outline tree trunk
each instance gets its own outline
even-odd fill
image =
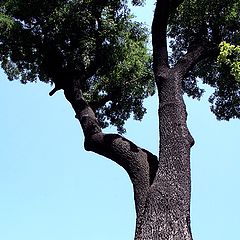
[[[85,138],[85,150],[92,151],[114,161],[126,170],[132,182],[134,191],[134,196],[137,218],[135,240],[192,240],[190,225],[190,195],[191,191],[190,180],[190,149],[193,144],[193,140],[189,132],[186,124],[187,116],[182,94],[182,82],[183,76],[179,68],[165,68],[164,74],[157,76],[156,79],[159,97],[159,119],[160,141],[160,149],[159,162],[156,156],[145,150],[137,146],[127,139],[117,134],[104,134],[101,129],[93,111],[82,96],[79,82],[74,80],[74,86],[64,89],[65,95],[75,111],[76,117],[79,121],[83,130]]]
[[[190,196],[191,192],[190,179],[190,149],[193,144],[193,140],[188,130],[186,123],[187,116],[182,94],[181,84],[182,78],[178,72],[169,69],[167,75],[158,78],[157,83],[159,98],[159,119],[160,141],[160,153],[158,170],[155,179],[148,192],[146,199],[144,211],[137,221],[137,226],[135,240],[188,240],[192,239],[190,224]]]
[[[83,130],[85,138],[85,149],[97,153],[114,161],[126,170],[132,182],[134,190],[134,196],[137,218],[135,240],[192,240],[190,225],[190,195],[191,191],[190,182],[190,149],[193,144],[193,140],[186,125],[187,115],[183,99],[181,83],[183,78],[181,72],[176,69],[168,69],[164,73],[156,78],[159,97],[159,119],[160,141],[160,149],[159,162],[156,156],[145,150],[137,146],[127,139],[117,134],[103,134],[93,111],[81,95],[81,90],[77,80],[74,86],[64,90],[66,97],[72,105],[74,110]]]
[[[187,118],[186,108],[183,100],[182,89],[182,81],[188,71],[201,57],[205,50],[203,47],[195,48],[188,52],[173,68],[169,68],[167,46],[167,36],[166,34],[169,12],[176,8],[182,1],[161,0],[157,0],[152,27],[153,53],[153,67],[159,98],[159,118],[160,148],[159,159],[148,151],[137,146],[127,139],[117,134],[104,134],[101,129],[93,111],[81,94],[81,85],[79,81],[73,80],[73,86],[64,89],[65,95],[75,111],[76,117],[79,121],[83,130],[85,138],[85,149],[99,154],[114,161],[126,170],[133,184],[135,205],[137,215],[135,240],[192,240],[190,225],[190,202],[191,192],[190,159],[190,150],[194,141],[188,130],[186,122]]]

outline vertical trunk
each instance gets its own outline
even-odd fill
[[[193,144],[193,140],[188,130],[186,123],[187,116],[182,94],[181,83],[182,77],[175,71],[169,69],[167,77],[158,78],[157,84],[159,96],[159,110],[160,144],[160,156],[159,167],[154,181],[149,190],[145,206],[145,210],[138,221],[135,239],[140,240],[169,240],[192,240],[190,225],[190,194],[191,190],[190,181],[190,149]]]
[[[156,157],[151,154],[147,151],[138,147],[134,144],[121,136],[114,134],[103,134],[93,111],[80,94],[81,87],[78,81],[73,81],[74,85],[73,89],[65,89],[65,96],[73,106],[84,133],[86,150],[95,152],[112,160],[124,168],[127,172],[133,184],[137,219],[135,240],[192,240],[190,225],[190,197],[191,193],[190,174],[190,151],[193,141],[186,124],[187,116],[182,94],[182,79],[188,71],[199,59],[202,55],[204,48],[200,47],[189,52],[171,69],[169,68],[167,46],[167,27],[169,14],[183,1],[157,0],[152,27],[153,53],[153,65],[159,96],[159,116],[160,146],[159,163]]]

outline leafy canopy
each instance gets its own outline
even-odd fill
[[[239,81],[240,71],[240,59],[239,55],[240,37],[240,0],[185,0],[179,7],[176,12],[172,14],[168,30],[168,35],[171,39],[170,46],[172,50],[171,60],[172,64],[174,63],[190,49],[198,45],[203,46],[209,50],[207,58],[195,66],[188,75],[183,85],[185,91],[189,96],[200,98],[203,92],[197,85],[200,78],[205,83],[215,88],[215,91],[209,100],[212,105],[211,109],[219,119],[229,120],[231,118],[240,118],[240,85]]]
[[[75,79],[79,80],[85,97],[96,110],[101,123],[106,126],[110,123],[118,127],[119,132],[124,131],[123,125],[133,112],[134,119],[141,120],[146,110],[142,106],[143,99],[153,94],[155,89],[151,69],[151,57],[147,48],[148,33],[146,28],[141,23],[135,22],[127,6],[127,1],[89,0],[3,0],[0,4],[0,58],[2,66],[10,80],[19,79],[23,83],[39,80],[48,83],[55,83],[57,88],[65,88]],[[144,1],[132,1],[136,5],[140,5]]]
[[[29,0],[1,0],[0,5],[0,58],[2,65],[10,80],[19,79],[23,83],[39,80],[48,83],[55,83],[58,88],[65,88],[75,79],[80,79],[84,95],[96,112],[103,126],[110,124],[117,126],[119,131],[124,131],[123,126],[124,122],[133,114],[135,119],[141,119],[146,111],[142,105],[143,99],[154,93],[154,86],[151,68],[151,57],[146,47],[148,32],[142,24],[134,21],[127,6],[128,0]],[[240,0],[185,0],[175,12],[171,13],[168,29],[168,36],[171,40],[170,44],[171,52],[170,61],[173,65],[188,51],[195,47],[200,45],[209,50],[209,54],[189,72],[183,84],[183,89],[189,96],[200,98],[204,90],[199,88],[198,83],[200,78],[205,83],[213,87],[215,91],[210,98],[211,109],[219,119],[240,118],[240,84],[239,79],[240,71],[239,56],[240,34],[239,26],[240,20]],[[132,0],[134,5],[142,5],[144,0]]]

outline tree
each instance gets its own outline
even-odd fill
[[[228,119],[232,117],[239,117],[239,84],[234,80],[235,72],[232,68],[235,58],[233,49],[219,55],[219,45],[221,41],[226,40],[231,43],[230,47],[238,44],[236,37],[237,15],[231,20],[232,25],[228,24],[219,29],[219,12],[223,15],[224,24],[233,10],[238,11],[237,1],[231,1],[225,10],[225,4],[220,1],[212,6],[209,2],[202,2],[196,5],[195,1],[186,1],[180,5],[180,1],[158,1],[156,7],[152,28],[153,40],[153,55],[154,71],[159,97],[160,150],[159,163],[156,157],[147,151],[136,146],[128,140],[117,134],[102,134],[100,126],[106,124],[106,117],[122,131],[123,120],[127,118],[132,110],[138,117],[145,111],[141,108],[134,111],[140,102],[130,102],[133,108],[129,108],[122,103],[130,93],[116,85],[112,90],[108,88],[128,77],[125,85],[133,81],[132,77],[145,67],[138,80],[146,80],[146,88],[136,90],[137,100],[147,96],[148,92],[152,93],[151,74],[147,71],[149,67],[149,59],[146,51],[140,40],[140,49],[134,44],[134,53],[124,53],[124,40],[129,36],[120,37],[119,48],[115,49],[115,38],[119,32],[119,28],[125,30],[127,21],[117,22],[112,37],[110,44],[103,39],[100,44],[94,41],[88,46],[84,45],[84,41],[89,45],[89,40],[82,39],[82,35],[76,37],[71,35],[70,41],[80,38],[85,49],[77,49],[76,56],[67,56],[75,52],[62,39],[61,35],[69,24],[68,21],[59,26],[59,17],[64,20],[78,20],[69,8],[84,7],[88,10],[97,6],[97,1],[68,1],[65,6],[60,2],[52,1],[52,8],[44,9],[45,4],[37,1],[30,7],[35,6],[36,11],[42,10],[40,16],[50,9],[54,14],[46,12],[47,22],[45,18],[42,25],[46,25],[47,43],[42,50],[31,37],[40,34],[40,39],[45,36],[37,21],[39,17],[38,12],[27,22],[30,12],[32,16],[34,11],[27,12],[26,16],[18,16],[24,12],[21,3],[25,2],[19,0],[13,15],[11,1],[6,1],[2,13],[2,26],[7,30],[1,37],[1,54],[3,65],[10,78],[14,78],[19,72],[23,82],[38,77],[46,82],[51,81],[55,82],[56,88],[63,88],[66,97],[72,105],[85,133],[85,148],[110,158],[124,168],[128,173],[133,183],[137,216],[136,239],[191,239],[189,211],[190,197],[190,149],[193,144],[193,140],[186,126],[186,111],[182,96],[182,89],[193,97],[200,97],[202,91],[197,86],[197,77],[203,78],[205,82],[215,86],[217,91],[211,100],[217,99],[216,104],[212,109],[220,119]],[[109,68],[117,67],[114,59],[121,63],[121,58],[129,60],[126,64],[127,68],[132,64],[133,54],[142,50],[145,56],[144,66],[140,65],[136,73],[131,72],[135,69],[117,69],[114,73],[108,72]],[[106,16],[102,12],[103,20],[96,25],[97,16],[91,14],[83,19],[87,24],[87,34],[91,36],[91,17],[94,16],[92,23],[94,33]],[[78,79],[85,69],[91,70],[93,65],[95,69],[93,79],[85,78]],[[168,61],[167,46],[167,24],[169,28],[168,35],[172,39],[171,46],[173,50],[172,56]],[[81,68],[82,58],[78,59],[79,52],[82,57],[90,58],[82,63],[88,65]],[[103,66],[99,66],[98,58],[107,59]],[[118,112],[120,106],[124,106],[123,113],[128,112],[127,116]],[[122,10],[123,5],[117,7],[116,13]],[[113,53],[114,58],[108,59],[109,52]],[[79,20],[70,32],[70,36],[77,24],[83,20]],[[21,39],[13,39],[17,32]],[[95,107],[99,122],[95,118],[94,113]],[[60,77],[67,76],[67,83]],[[101,47],[107,42],[107,49]],[[106,10],[108,3],[100,11]],[[138,24],[136,30],[143,29]],[[89,103],[84,99],[82,95],[88,98]],[[32,29],[30,24],[37,24]],[[24,41],[28,35],[29,42]],[[214,70],[210,76],[209,69]],[[146,40],[142,33],[143,43]],[[117,79],[116,83],[110,80]],[[81,46],[78,41],[77,48]],[[108,27],[108,22],[103,29]],[[43,49],[50,44],[48,49]],[[62,18],[63,12],[66,17]],[[126,93],[121,96],[116,95]],[[113,6],[108,9],[112,10]]]

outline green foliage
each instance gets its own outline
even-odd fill
[[[168,35],[171,40],[170,45],[172,52],[170,60],[172,64],[176,63],[180,57],[184,55],[188,50],[195,46],[200,45],[213,50],[206,59],[195,66],[188,75],[183,85],[185,91],[188,95],[199,99],[203,92],[197,84],[201,78],[205,83],[215,88],[214,94],[210,97],[211,109],[219,119],[229,120],[231,118],[240,118],[240,89],[239,78],[239,57],[240,35],[239,25],[240,25],[240,0],[185,0],[179,7],[176,12],[172,13],[168,30]],[[220,53],[219,57],[217,53]]]
[[[48,83],[54,83],[61,88],[67,87],[74,79],[80,79],[83,92],[88,101],[95,107],[99,118],[104,126],[111,124],[117,126],[120,132],[124,132],[123,123],[133,114],[135,119],[141,120],[146,110],[142,106],[143,99],[153,94],[155,89],[151,69],[151,57],[147,47],[148,32],[143,25],[135,21],[126,5],[127,1],[123,0],[110,1],[106,0],[4,0],[0,2],[0,58],[2,66],[10,80],[18,79],[23,83],[39,80]],[[136,5],[143,4],[143,1],[132,1]]]
[[[1,28],[0,30],[1,32],[5,31],[8,32],[10,31],[14,24],[14,23],[13,19],[8,16],[3,13],[5,12],[0,12],[0,24]]]
[[[230,72],[233,77],[235,77],[236,81],[240,81],[240,46],[238,46],[232,45],[224,41],[219,45],[220,49],[220,53],[217,59],[217,61],[220,66],[227,67],[227,65],[230,69]]]

